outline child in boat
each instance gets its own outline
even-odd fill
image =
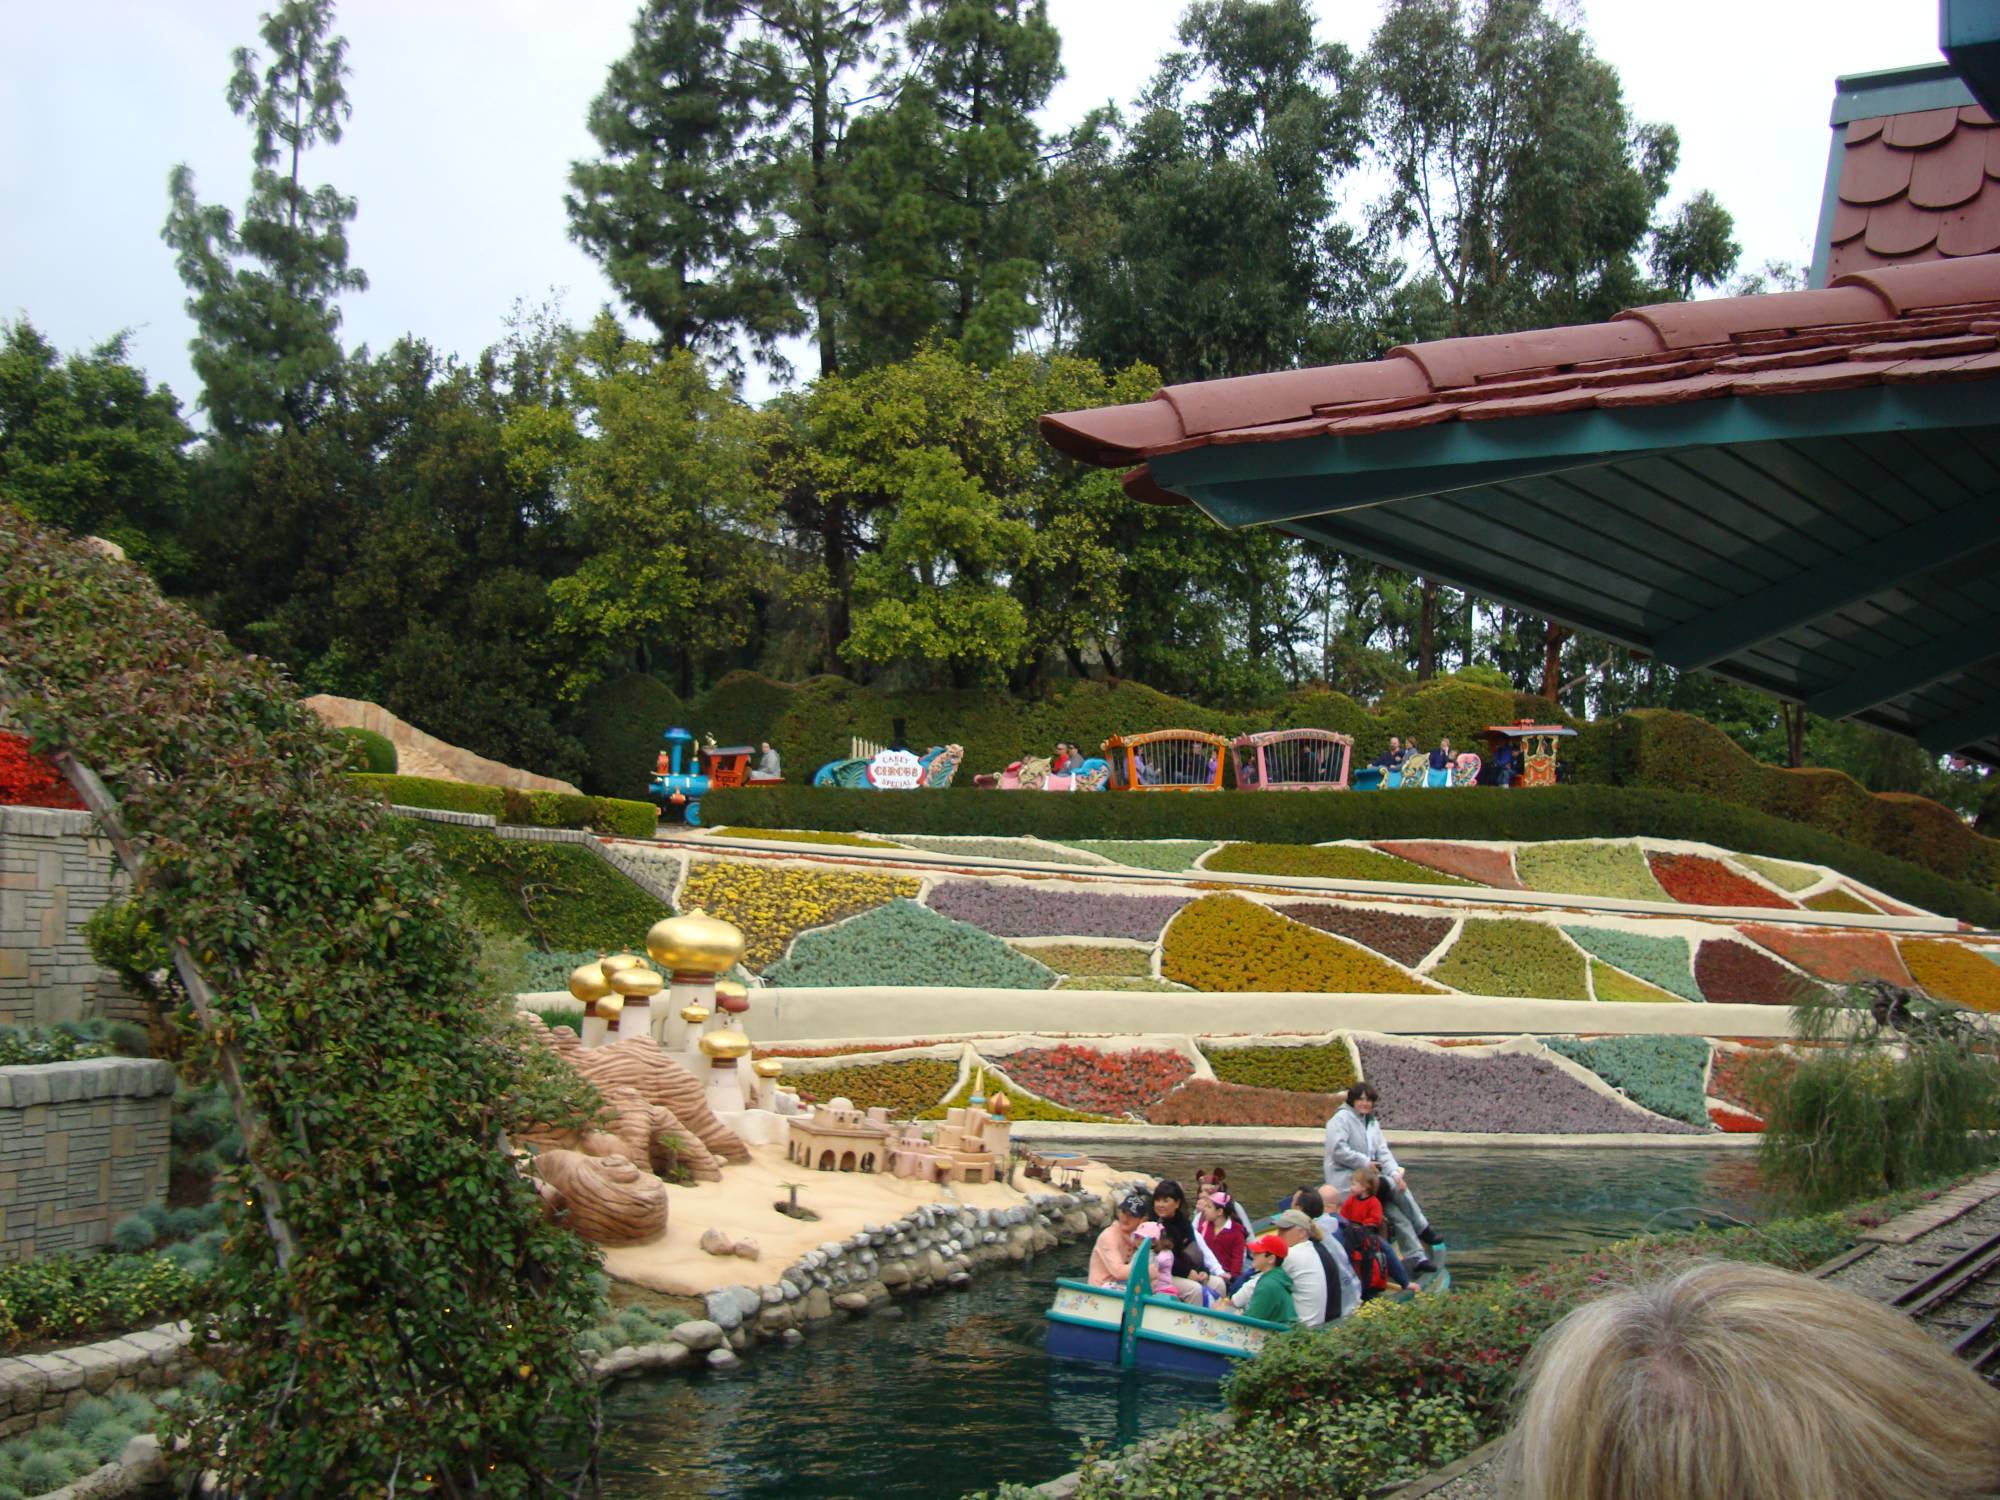
[[[1351,1257],[1360,1283],[1363,1301],[1371,1300],[1394,1284],[1412,1292],[1421,1292],[1388,1242],[1385,1213],[1379,1196],[1380,1172],[1370,1164],[1356,1170],[1350,1184],[1350,1192],[1338,1209],[1339,1218],[1350,1228]]]
[[[1247,1249],[1255,1274],[1230,1300],[1248,1316],[1287,1326],[1298,1321],[1291,1278],[1283,1263],[1289,1247],[1283,1237],[1277,1234],[1265,1234],[1250,1243]]]
[[[1138,1241],[1151,1241],[1152,1251],[1149,1263],[1154,1295],[1178,1299],[1181,1294],[1176,1286],[1173,1271],[1173,1258],[1163,1242],[1161,1225],[1155,1220],[1138,1225],[1134,1232]]]

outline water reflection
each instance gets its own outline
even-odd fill
[[[870,1317],[817,1332],[792,1350],[767,1346],[730,1374],[625,1383],[607,1396],[606,1493],[616,1500],[664,1500],[701,1496],[806,1500],[929,1500],[1012,1479],[1034,1483],[1063,1471],[1086,1445],[1117,1446],[1215,1403],[1212,1389],[1194,1384],[1048,1360],[1042,1350],[1042,1318],[1054,1276],[1082,1274],[1089,1245],[1076,1243],[1038,1258],[1029,1273],[988,1269],[967,1292],[905,1302],[901,1318]],[[1749,1153],[1660,1149],[1484,1152],[1464,1149],[1406,1152],[1403,1163],[1429,1214],[1451,1245],[1454,1274],[1462,1283],[1653,1227],[1678,1226],[1699,1213],[1757,1218],[1762,1208]],[[1207,1152],[1200,1157],[1138,1150],[1112,1158],[1122,1168],[1191,1180],[1198,1165],[1224,1164],[1238,1193],[1256,1214],[1320,1171],[1316,1152]]]

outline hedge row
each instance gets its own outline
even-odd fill
[[[361,791],[374,793],[394,805],[492,816],[500,822],[524,826],[585,829],[631,838],[651,838],[659,815],[652,803],[548,791],[531,791],[411,776],[356,773],[349,778]]]
[[[1649,836],[1706,842],[1729,850],[1825,865],[1914,906],[1988,926],[2000,925],[2000,887],[1976,885],[1782,817],[1695,794],[1621,786],[1564,786],[1530,791],[1481,788],[1405,794],[1225,793],[1212,795],[1058,794],[989,791],[964,787],[904,794],[789,786],[711,792],[703,809],[717,823],[883,833],[1031,834],[1050,839],[1211,839],[1303,844],[1342,839],[1456,839],[1518,841]]]

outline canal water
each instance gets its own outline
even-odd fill
[[[821,1327],[798,1346],[760,1346],[736,1371],[626,1382],[606,1395],[605,1489],[614,1500],[850,1500],[932,1500],[1011,1481],[1037,1483],[1068,1470],[1086,1446],[1117,1447],[1217,1403],[1211,1386],[1048,1360],[1042,1349],[1042,1320],[1056,1275],[1081,1276],[1091,1247],[1080,1241],[1038,1258],[1024,1271],[1007,1265],[983,1268],[968,1291],[893,1303],[899,1313]],[[1412,1188],[1449,1247],[1457,1285],[1650,1229],[1685,1227],[1702,1214],[1754,1219],[1764,1214],[1750,1152],[1645,1148],[1560,1150],[1413,1150],[1403,1161]],[[1137,1148],[1100,1157],[1120,1168],[1190,1181],[1198,1167],[1221,1165],[1254,1216],[1272,1213],[1280,1196],[1319,1177],[1318,1153],[1292,1149],[1212,1152],[1199,1158]]]

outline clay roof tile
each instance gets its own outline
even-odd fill
[[[1888,118],[1885,115],[1848,121],[1843,141],[1845,145],[1852,146],[1866,140],[1873,139],[1879,135]]]
[[[1840,245],[1860,237],[1866,230],[1869,214],[1867,207],[1838,200],[1835,204],[1829,239],[1831,244]]]
[[[1191,436],[1308,417],[1316,408],[1351,401],[1415,395],[1428,391],[1422,370],[1394,357],[1375,362],[1325,366],[1171,386],[1160,393],[1179,416],[1182,430]]]
[[[1639,320],[1653,328],[1667,348],[1681,348],[1724,341],[1739,333],[1813,328],[1868,321],[1893,314],[1894,307],[1861,287],[1791,292],[1653,305],[1620,312],[1614,321]]]
[[[1837,195],[1845,202],[1865,205],[1883,202],[1898,197],[1907,191],[1914,160],[1913,152],[1895,150],[1881,139],[1877,138],[1846,146]]]
[[[1493,399],[1476,399],[1465,404],[1458,414],[1461,421],[1474,421],[1554,414],[1586,409],[1596,405],[1598,393],[1590,388],[1576,387],[1572,389]]]
[[[1429,405],[1390,412],[1382,412],[1352,417],[1336,417],[1327,421],[1324,432],[1332,436],[1350,436],[1412,429],[1444,422],[1457,415],[1461,408],[1458,403],[1436,402]]]
[[[1960,123],[1976,126],[1993,127],[1996,123],[1994,117],[1982,106],[1974,104],[1960,107]]]
[[[1435,389],[1445,391],[1474,385],[1483,378],[1568,367],[1588,360],[1621,359],[1658,352],[1659,342],[1645,329],[1613,324],[1574,325],[1513,333],[1457,338],[1400,347],[1392,351],[1421,366]]]
[[[1171,405],[1161,399],[1144,402],[1045,415],[1038,422],[1044,439],[1057,450],[1085,462],[1105,466],[1128,463],[1140,455],[1159,451],[1164,446],[1185,443],[1185,435]]]
[[[1870,211],[1865,239],[1866,248],[1877,255],[1886,256],[1906,255],[1928,247],[1934,243],[1940,225],[1937,211],[1917,207],[1906,197],[1875,205]]]
[[[1703,399],[1727,393],[1737,376],[1713,371],[1676,379],[1601,390],[1597,393],[1596,406],[1607,409],[1662,406]]]
[[[1908,196],[1910,202],[1922,208],[1943,209],[1963,204],[1981,192],[1985,184],[1986,138],[1988,132],[1965,127],[1937,147],[1918,154],[1913,166]]]
[[[1959,106],[1947,107],[1893,115],[1886,120],[1881,139],[1889,146],[1911,150],[1919,149],[1933,145],[1949,137],[1959,125]]]
[[[1841,275],[1831,284],[1834,290],[1866,288],[1884,300],[1894,316],[1981,303],[2000,303],[2000,256],[1987,255],[1943,260],[1932,259]]]
[[[1970,202],[1941,214],[1936,244],[1939,253],[1953,257],[1988,255],[2000,250],[2000,188],[1983,192]],[[2000,140],[2000,130],[1993,136]]]
[[[1878,364],[1842,361],[1802,368],[1755,372],[1735,377],[1730,386],[1732,395],[1753,397],[1810,393],[1854,389],[1882,383],[1884,366]]]

